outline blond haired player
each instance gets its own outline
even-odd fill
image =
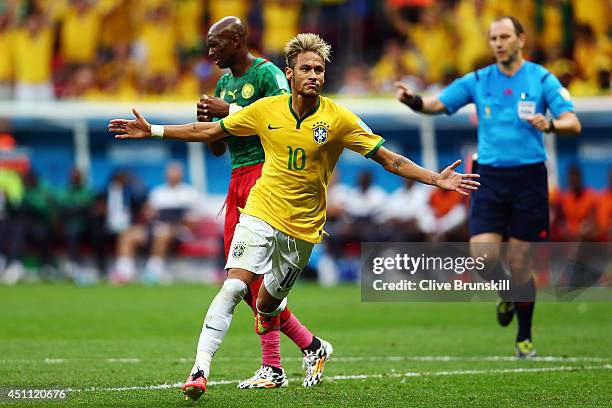
[[[186,397],[196,400],[205,392],[212,358],[220,345],[230,325],[234,309],[245,294],[248,286],[256,275],[265,275],[257,303],[256,331],[262,333],[278,325],[278,316],[286,306],[286,297],[309,258],[313,245],[321,240],[325,221],[327,184],[343,149],[347,148],[375,160],[391,173],[467,195],[469,190],[476,190],[479,183],[473,180],[478,175],[457,173],[453,170],[460,164],[459,159],[440,174],[430,171],[383,147],[384,138],[374,134],[359,117],[320,94],[324,81],[325,65],[329,60],[330,46],[317,35],[302,33],[293,38],[285,48],[287,67],[285,73],[291,85],[291,94],[264,98],[216,123],[197,123],[169,126],[151,125],[134,109],[135,120],[114,119],[109,124],[109,130],[119,138],[166,138],[175,140],[209,142],[231,135],[240,137],[255,134],[260,136],[266,157],[261,176],[252,189],[235,231],[227,264],[228,277],[209,307],[198,345],[195,364],[183,388]]]

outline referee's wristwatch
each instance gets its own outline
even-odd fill
[[[546,129],[545,133],[549,133],[554,132],[555,128],[554,123],[554,119],[551,118],[549,121],[547,131]]]

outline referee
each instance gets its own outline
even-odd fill
[[[456,80],[437,96],[422,97],[414,93],[404,83],[396,83],[396,98],[414,111],[429,114],[452,114],[469,103],[475,103],[478,117],[478,170],[481,184],[480,191],[473,193],[470,223],[470,239],[472,256],[482,256],[486,251],[488,263],[482,277],[489,279],[507,279],[499,258],[500,244],[504,239],[508,240],[507,262],[511,275],[511,293],[499,293],[502,299],[497,306],[497,321],[503,326],[509,325],[515,313],[519,322],[515,346],[516,357],[527,358],[537,355],[532,342],[531,328],[535,302],[535,282],[529,270],[530,242],[547,241],[549,234],[549,218],[547,176],[545,165],[546,156],[542,132],[577,134],[581,131],[581,125],[575,113],[569,93],[555,76],[539,65],[525,60],[521,54],[526,41],[523,27],[515,17],[505,16],[492,21],[488,33],[488,43],[497,62],[470,73]],[[553,117],[550,121],[544,116],[549,109]]]

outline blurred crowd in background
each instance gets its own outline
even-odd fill
[[[70,99],[110,101],[123,100],[197,100],[202,93],[212,93],[221,72],[207,57],[205,38],[209,25],[229,14],[248,21],[250,50],[284,67],[282,51],[287,41],[299,32],[317,32],[333,45],[333,58],[326,75],[326,91],[350,97],[392,94],[394,80],[404,80],[419,92],[437,92],[456,77],[492,62],[487,43],[488,24],[499,15],[514,15],[522,21],[527,35],[526,57],[551,69],[575,96],[610,95],[610,70],[612,53],[610,0],[172,0],[0,0],[0,100],[35,101]],[[172,257],[207,259],[223,275],[222,202],[211,204],[211,196],[205,196],[183,181],[183,170],[177,162],[168,164],[165,184],[147,191],[145,184],[129,171],[116,171],[102,190],[94,192],[87,182],[88,176],[75,169],[66,176],[65,188],[51,187],[42,175],[40,179],[29,166],[11,162],[8,157],[0,168],[0,282],[11,284],[23,279],[28,269],[38,271],[36,278],[90,280],[92,276],[118,283],[141,279],[152,284],[176,279],[177,268],[167,267]],[[306,274],[326,284],[358,278],[360,241],[466,241],[469,203],[460,195],[409,183],[390,193],[377,186],[374,174],[364,171],[351,187],[336,181],[330,184],[327,231],[332,236],[316,247]],[[598,192],[584,184],[579,166],[569,168],[567,189],[551,191],[551,241],[609,241],[612,236],[612,170],[606,187]],[[12,151],[17,143],[12,135],[0,133],[0,151]],[[212,209],[213,214],[203,214],[201,208]]]
[[[21,173],[0,168],[0,281],[9,284],[25,278],[25,263],[39,271],[37,278],[88,280],[107,279],[115,283],[123,283],[139,279],[151,284],[170,282],[176,279],[177,268],[169,266],[168,259],[174,257],[208,259],[221,277],[224,264],[222,244],[222,202],[215,203],[183,180],[183,167],[177,162],[170,162],[166,168],[166,182],[148,192],[134,175],[124,171],[115,172],[104,191],[94,192],[88,187],[81,173],[76,168],[69,174],[66,189],[52,189],[32,172]],[[306,274],[327,285],[343,280],[357,280],[359,276],[361,242],[467,241],[468,234],[469,201],[459,194],[429,187],[410,181],[389,194],[375,184],[372,173],[365,171],[359,175],[357,185],[350,186],[340,183],[336,172],[328,190],[328,219],[325,229],[331,236],[316,246]],[[607,188],[599,192],[585,186],[580,168],[572,165],[569,169],[567,190],[551,192],[551,241],[606,242],[612,240],[612,169]],[[201,209],[210,209],[209,213],[203,214]]]
[[[249,42],[253,53],[269,58],[283,68],[282,50],[287,41],[300,31],[317,32],[332,44],[334,63],[328,67],[326,91],[349,96],[391,93],[394,80],[409,81],[417,91],[435,92],[458,76],[491,62],[486,38],[488,26],[497,15],[515,15],[524,24],[527,37],[526,57],[544,65],[559,77],[574,96],[611,94],[610,75],[612,51],[610,17],[612,13],[610,0],[228,0],[0,0],[0,99],[33,100],[80,98],[90,100],[195,100],[202,92],[211,93],[221,72],[206,56],[206,34],[210,24],[227,15],[236,15],[249,23]]]

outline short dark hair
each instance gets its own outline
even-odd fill
[[[512,23],[515,30],[516,35],[524,34],[524,29],[522,25],[518,19],[516,17],[507,15],[506,16],[502,16],[495,19],[494,22],[498,22],[503,20],[505,19],[509,19]]]

